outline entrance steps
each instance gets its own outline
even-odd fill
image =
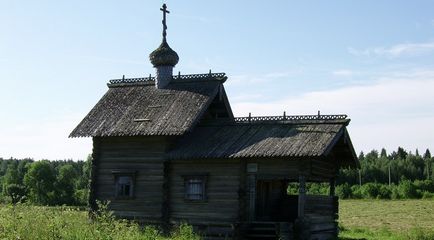
[[[292,240],[292,225],[288,223],[272,222],[251,222],[246,225],[244,229],[244,239],[249,240],[276,240],[280,239],[285,240]]]

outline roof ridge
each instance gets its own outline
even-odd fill
[[[210,73],[196,74],[187,74],[181,75],[180,73],[172,76],[173,83],[186,82],[191,82],[199,80],[209,80],[226,81],[227,77],[225,72],[218,73],[214,73],[208,72]],[[113,87],[129,85],[147,85],[154,84],[155,78],[150,75],[148,76],[150,77],[127,78],[124,77],[119,79],[110,79],[107,87]]]
[[[315,115],[286,115],[286,114],[278,116],[251,116],[249,113],[249,116],[245,117],[236,117],[235,116],[234,121],[238,123],[250,123],[261,122],[259,123],[268,122],[302,122],[306,121],[308,122],[327,121],[331,121],[342,120],[349,121],[348,116],[345,114],[337,114],[319,115],[321,114]]]

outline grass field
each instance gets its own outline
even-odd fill
[[[343,239],[428,239],[434,239],[434,200],[340,200],[340,207],[339,211],[341,231],[340,237]]]
[[[190,226],[184,225],[174,228],[170,237],[163,237],[157,229],[152,227],[147,227],[143,230],[136,224],[120,220],[116,220],[108,212],[104,212],[94,221],[89,220],[87,212],[69,207],[46,207],[22,205],[13,206],[0,204],[0,239],[15,240],[88,240],[154,240],[200,240],[199,236],[195,235]]]
[[[87,212],[67,207],[43,207],[20,205],[13,207],[9,205],[0,205],[0,239],[111,239],[133,239],[166,240],[170,239],[183,240],[200,239],[197,235],[193,234],[191,228],[187,226],[182,226],[174,230],[171,237],[163,238],[155,228],[147,228],[143,232],[137,225],[122,221],[114,220],[111,215],[104,214],[96,221],[92,222],[88,218]],[[386,239],[391,240],[418,239],[423,240],[434,239],[434,200],[340,200],[340,239],[346,240],[353,239]]]

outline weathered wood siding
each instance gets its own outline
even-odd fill
[[[298,180],[299,174],[299,168],[300,164],[304,164],[307,172],[310,166],[306,160],[301,163],[297,160],[283,159],[252,159],[247,161],[250,163],[257,163],[258,167],[257,175],[257,179],[261,179],[265,180],[267,179],[271,180],[276,179],[274,180],[281,179],[289,179]]]
[[[114,211],[117,216],[123,217],[143,219],[150,222],[160,222],[162,215],[163,191],[164,169],[164,153],[167,147],[170,142],[170,138],[160,137],[109,137],[109,138],[99,138],[97,161],[98,166],[96,170],[96,175],[94,179],[95,192],[94,194],[96,199],[105,201],[106,200],[110,201],[110,209]],[[134,199],[116,199],[115,194],[115,177],[111,171],[120,170],[135,171]]]
[[[312,160],[311,167],[312,165],[312,171],[311,169],[312,176],[317,177],[323,180],[323,181],[327,181],[331,178],[332,178],[336,177],[338,172],[338,168],[337,164],[333,158],[323,158],[325,159],[320,159]]]
[[[307,218],[309,223],[310,239],[335,239],[337,236],[337,227],[338,225],[336,220],[338,217],[338,197],[332,196],[308,195],[306,197],[306,204],[305,209]]]
[[[204,225],[216,223],[234,223],[239,220],[239,208],[240,172],[243,170],[239,160],[233,159],[229,161],[225,160],[212,160],[208,159],[204,161],[199,160],[195,161],[172,161],[170,165],[170,218],[171,222],[175,222],[186,221],[191,224],[196,225]],[[207,199],[203,202],[192,202],[184,199],[184,176],[192,175],[207,174],[206,193]]]

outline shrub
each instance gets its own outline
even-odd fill
[[[379,184],[379,189],[378,193],[377,198],[384,199],[391,199],[392,192],[389,186],[384,184]]]
[[[352,187],[351,185],[352,197],[355,199],[362,199],[363,197],[362,190],[361,192],[361,187],[358,185],[353,185]]]
[[[341,199],[346,199],[351,198],[353,194],[352,195],[352,190],[349,184],[347,183],[343,183],[345,184],[338,185],[336,188],[336,195]]]
[[[399,183],[398,187],[398,191],[401,198],[407,198],[411,199],[418,198],[421,196],[417,193],[417,190],[414,184],[409,180],[403,180]]]
[[[362,184],[361,190],[362,196],[365,198],[376,199],[379,194],[379,185],[375,183],[367,183],[363,185]]]
[[[421,193],[423,199],[434,199],[434,193],[425,191],[423,193],[422,191],[422,195]]]

